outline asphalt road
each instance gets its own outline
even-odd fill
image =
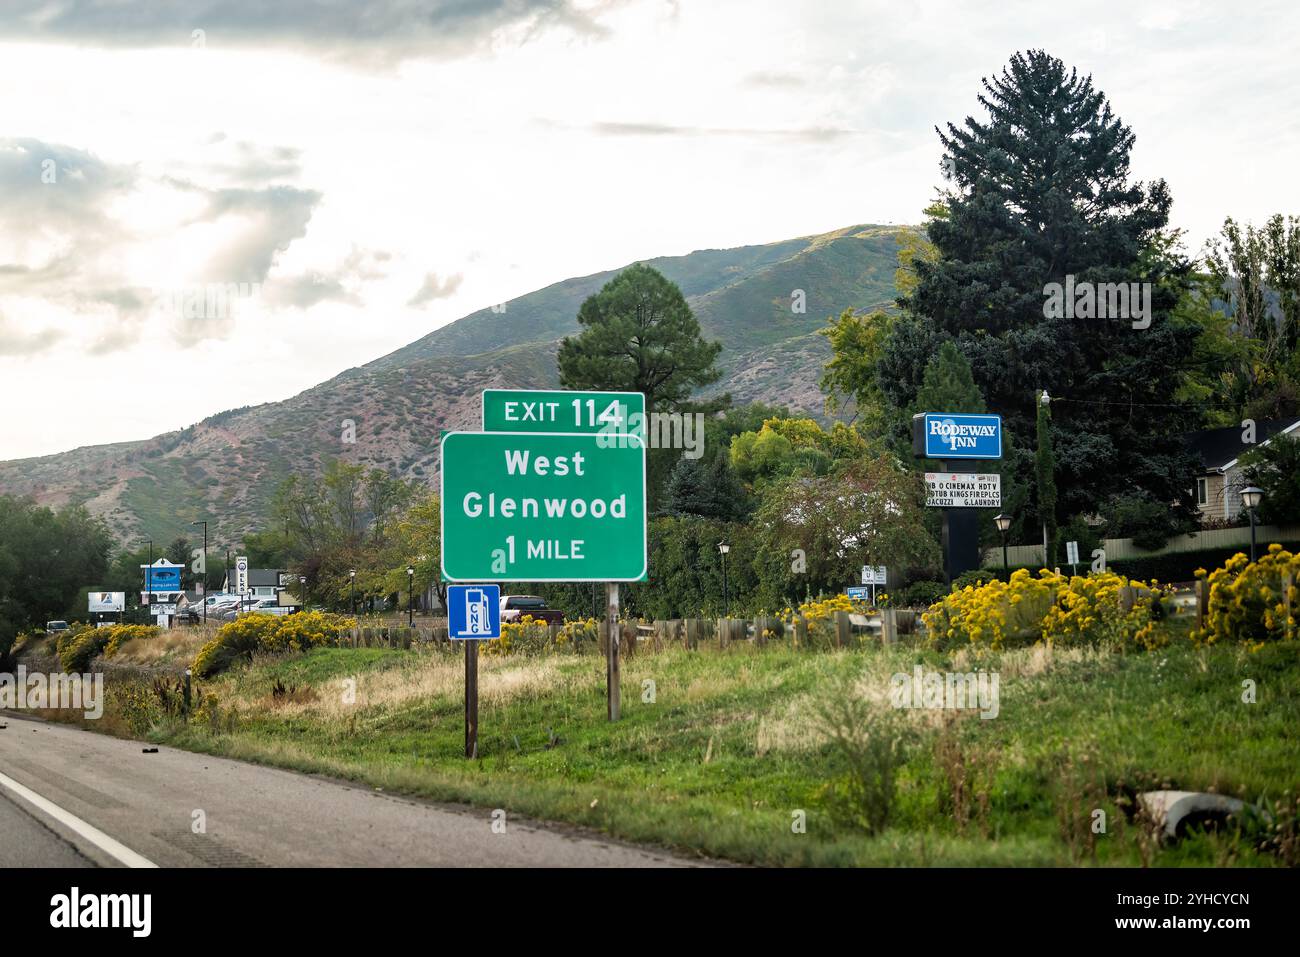
[[[429,804],[326,779],[165,748],[149,755],[138,742],[0,714],[0,802],[0,866],[303,866],[656,867],[694,864],[662,852],[625,845],[585,833],[505,816],[505,833],[493,833],[491,810]]]

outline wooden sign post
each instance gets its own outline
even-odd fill
[[[465,640],[465,756],[472,759],[477,757],[478,718],[478,691],[477,684],[478,670],[477,666],[478,656],[477,640]]]

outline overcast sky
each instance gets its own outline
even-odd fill
[[[5,0],[0,22],[0,402],[6,410],[0,460],[176,430],[226,408],[282,399],[475,310],[564,279],[659,255],[780,240],[858,223],[916,222],[940,181],[935,126],[974,113],[980,77],[999,71],[1013,51],[1039,46],[1091,75],[1136,134],[1135,176],[1167,178],[1193,253],[1227,216],[1259,222],[1273,212],[1300,213],[1297,9],[1293,3],[916,3],[663,0],[390,0],[386,2]],[[229,318],[183,318],[187,300],[206,283],[250,283]]]

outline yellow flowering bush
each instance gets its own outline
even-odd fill
[[[105,658],[112,658],[125,643],[137,638],[146,639],[153,638],[160,634],[161,630],[158,626],[134,624],[117,624],[101,630],[107,634],[108,640],[104,653]]]
[[[222,626],[214,638],[201,648],[192,666],[194,673],[200,677],[208,677],[225,670],[238,658],[250,659],[256,651],[279,652],[305,650],[336,641],[340,633],[356,626],[356,618],[313,611],[283,617],[259,613],[245,614]]]
[[[1243,553],[1236,554],[1220,568],[1207,575],[1204,570],[1198,570],[1198,577],[1205,580],[1209,590],[1207,615],[1204,629],[1192,636],[1202,642],[1232,641],[1260,647],[1266,642],[1295,639],[1300,632],[1297,628],[1297,606],[1300,602],[1300,558],[1274,542],[1263,556],[1252,564]]]
[[[261,641],[261,650],[273,652],[294,651],[305,651],[311,648],[334,643],[340,633],[356,627],[356,620],[350,617],[317,611],[307,611],[279,618],[277,627]]]
[[[923,621],[933,642],[966,642],[998,649],[1005,645],[1039,642],[1071,644],[1109,640],[1121,641],[1134,640],[1149,646],[1161,642],[1164,632],[1153,626],[1153,619],[1164,616],[1158,586],[1130,580],[1114,573],[1069,577],[1043,568],[1036,577],[1023,568],[1013,573],[1009,582],[997,580],[952,592],[923,615]],[[1120,589],[1127,587],[1140,589],[1130,611],[1124,612],[1120,600]]]
[[[548,623],[525,614],[517,621],[501,622],[501,638],[480,642],[481,654],[489,656],[503,656],[513,654],[538,654],[553,650],[564,650],[572,648],[580,641],[596,641],[599,636],[599,622],[593,618],[566,620],[557,633],[552,644]]]
[[[795,620],[801,617],[807,622],[810,645],[821,646],[834,640],[834,617],[837,612],[843,612],[865,614],[870,610],[868,602],[851,599],[846,594],[842,594],[802,602],[797,608],[791,607],[785,608],[779,617],[784,621],[786,635],[795,635],[797,640],[798,631],[794,627]]]

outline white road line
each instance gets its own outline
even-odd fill
[[[0,771],[0,784],[30,804],[49,815],[93,845],[127,867],[136,868],[157,868],[158,865],[86,822],[4,774]]]

